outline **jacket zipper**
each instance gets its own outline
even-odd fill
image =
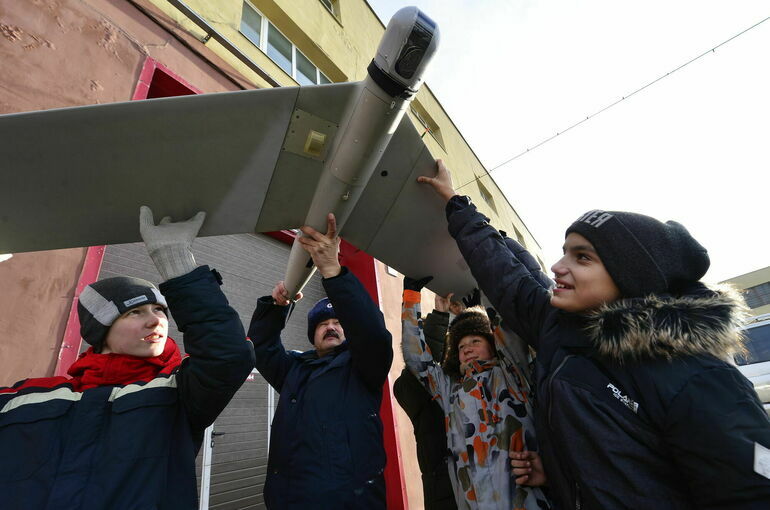
[[[566,356],[560,363],[551,375],[548,382],[549,393],[548,412],[548,423],[550,428],[551,426],[552,407],[553,397],[552,398],[553,393],[552,384],[555,377],[569,359],[576,356],[575,354],[571,354]]]
[[[551,422],[552,414],[553,392],[552,384],[555,377],[570,358],[576,357],[576,354],[570,354],[564,358],[550,376],[548,382],[549,397],[548,408],[548,426],[553,432],[553,428]],[[581,510],[582,504],[580,494],[580,487],[577,481],[575,484],[575,493],[574,506],[575,510]]]
[[[575,498],[575,510],[581,510],[582,503],[581,501],[580,490],[580,486],[576,481],[575,484],[575,491],[576,489]]]

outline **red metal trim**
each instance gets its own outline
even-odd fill
[[[147,98],[151,81],[158,63],[154,59],[147,57],[144,63],[133,95],[131,100],[139,100]]]
[[[389,377],[383,388],[383,398],[380,413],[383,424],[383,437],[387,458],[385,472],[387,508],[391,510],[408,510],[408,503],[399,438],[397,432],[397,424],[393,409],[395,398],[392,391],[392,382]]]
[[[156,60],[150,57],[146,57],[133,95],[131,100],[141,100],[150,97],[163,97],[184,95],[201,94],[202,90],[194,86]],[[163,81],[173,85],[173,90],[153,95],[153,85],[157,85]]]
[[[281,231],[264,232],[265,235],[272,237],[285,244],[292,245],[294,241],[297,236],[296,232],[289,230],[279,230]]]
[[[388,379],[383,386],[383,397],[380,411],[380,415],[383,423],[384,445],[387,457],[385,472],[387,508],[391,510],[408,510],[408,502],[401,458],[399,438],[396,431],[397,425],[392,407],[394,400],[391,383]],[[379,293],[379,286],[374,258],[343,240],[340,247],[340,261],[360,280],[375,303],[380,304]]]
[[[105,246],[97,246],[88,248],[82,269],[75,290],[75,294],[70,309],[65,331],[60,348],[54,376],[66,376],[70,367],[77,359],[81,347],[80,324],[77,311],[78,298],[85,286],[97,280],[105,252]]]

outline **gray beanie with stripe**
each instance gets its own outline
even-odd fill
[[[102,344],[112,324],[124,313],[139,306],[156,303],[168,308],[165,298],[151,282],[138,278],[121,276],[105,279],[86,286],[79,296],[77,308],[81,327],[80,328],[81,337],[98,352],[101,350]]]

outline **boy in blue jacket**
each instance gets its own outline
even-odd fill
[[[536,350],[536,431],[550,492],[559,507],[586,509],[770,509],[770,422],[751,384],[735,367],[730,357],[741,350],[741,338],[736,329],[741,323],[744,307],[741,297],[727,288],[709,288],[699,281],[710,265],[707,252],[680,223],[659,221],[637,213],[594,210],[583,215],[567,228],[563,256],[553,267],[556,285],[552,292],[545,290],[468,198],[455,194],[447,169],[439,159],[437,177],[420,177],[417,181],[429,184],[445,201],[449,228],[480,287],[507,324]],[[520,484],[541,481],[540,457],[521,455],[512,460]]]
[[[206,427],[213,422],[248,376],[253,366],[253,347],[246,339],[239,317],[222,293],[218,273],[195,263],[190,247],[205,217],[202,212],[186,222],[171,223],[167,217],[155,226],[150,208],[142,207],[139,228],[150,255],[164,280],[159,288],[140,278],[118,277],[105,279],[87,286],[79,296],[78,310],[82,338],[92,346],[69,368],[69,377],[28,378],[0,392],[0,510],[70,509],[75,510],[134,509],[197,510],[195,460]],[[167,336],[169,308],[184,338],[187,356],[183,358],[175,342]]]

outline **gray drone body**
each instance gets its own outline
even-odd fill
[[[352,96],[342,124],[346,127],[338,136],[324,167],[304,224],[325,233],[328,213],[335,213],[338,232],[343,232],[343,227],[384,153],[409,104],[424,80],[424,73],[437,48],[440,33],[436,24],[415,7],[406,7],[394,14],[386,29],[375,56],[368,69],[368,77],[359,83],[358,93]],[[299,243],[294,243],[290,254],[285,277],[285,287],[292,297],[303,288],[316,269]]]

